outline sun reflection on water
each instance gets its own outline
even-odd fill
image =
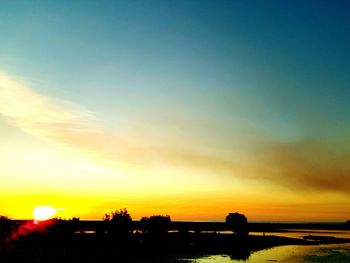
[[[350,244],[333,244],[331,245],[313,245],[307,246],[299,245],[292,245],[276,247],[252,253],[250,257],[244,262],[251,263],[270,262],[293,263],[333,262],[350,262]],[[189,262],[196,263],[225,263],[242,262],[242,260],[236,260],[227,255],[213,255],[194,259],[190,259]]]

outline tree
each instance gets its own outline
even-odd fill
[[[132,219],[126,208],[118,210],[116,210],[111,212],[111,214],[106,214],[103,218],[105,222],[108,222],[109,226],[109,232],[114,236],[121,238],[125,238],[130,234],[131,228]]]
[[[13,222],[9,217],[5,216],[1,216],[0,214],[0,241],[6,237],[11,231],[13,224]]]
[[[67,240],[73,238],[74,238],[76,230],[77,231],[79,227],[79,225],[80,219],[76,217],[66,220],[68,219],[56,218],[58,217],[50,219],[46,222],[46,225],[48,232],[52,234],[53,237],[60,239]]]
[[[150,217],[142,217],[141,221],[141,225],[144,233],[156,238],[159,237],[165,236],[168,232],[168,230],[171,220],[170,216],[166,215],[167,216],[158,215],[154,215]]]
[[[9,224],[11,221],[11,219],[9,217],[0,215],[0,224],[1,226],[5,224]]]
[[[248,229],[248,222],[246,216],[245,216],[242,214],[236,212],[234,213],[229,213],[226,217],[226,223],[229,227],[234,233],[236,235],[242,237],[247,236],[249,232]]]

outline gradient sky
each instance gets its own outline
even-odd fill
[[[0,14],[0,213],[15,218],[30,218],[33,207],[40,205],[51,205],[59,209],[59,216],[98,219],[111,210],[126,207],[134,219],[155,214],[170,214],[173,220],[223,220],[228,212],[241,211],[252,221],[342,221],[350,219],[350,21],[348,1],[272,1],[1,1]]]

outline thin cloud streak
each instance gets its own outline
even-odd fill
[[[275,181],[292,188],[299,188],[329,191],[336,191],[350,194],[350,154],[348,150],[344,149],[340,149],[340,143],[331,142],[323,140],[309,139],[305,139],[292,143],[272,143],[266,146],[265,150],[260,150],[257,162],[261,168],[266,167],[269,168],[258,175],[269,180]]]
[[[64,140],[69,136],[75,137],[79,135],[88,134],[98,134],[100,131],[95,122],[94,114],[80,106],[66,101],[56,99],[36,93],[32,89],[3,73],[0,73],[0,113],[14,126],[30,134],[46,140],[57,141]]]
[[[181,168],[186,167],[198,173],[208,172],[215,177],[221,177],[230,178],[226,175],[251,180],[266,180],[274,184],[283,185],[296,191],[312,189],[350,194],[350,154],[345,147],[341,152],[334,143],[314,140],[302,140],[291,143],[285,143],[273,141],[262,134],[254,137],[252,142],[243,134],[238,134],[245,142],[240,144],[241,149],[230,148],[231,155],[209,154],[202,151],[193,143],[184,138],[184,147],[178,147],[161,141],[156,138],[144,137],[138,133],[136,137],[132,134],[121,135],[105,128],[100,125],[92,112],[76,104],[42,95],[11,77],[5,74],[0,74],[0,112],[13,126],[50,143],[89,153],[109,162],[112,166],[117,163],[133,163],[156,170],[160,164],[168,167]],[[245,152],[240,157],[240,151]],[[191,146],[186,148],[186,143]],[[252,133],[256,134],[255,128]]]

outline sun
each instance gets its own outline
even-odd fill
[[[33,219],[37,221],[42,221],[50,219],[51,217],[57,213],[57,211],[54,207],[50,206],[36,206],[33,210]]]

